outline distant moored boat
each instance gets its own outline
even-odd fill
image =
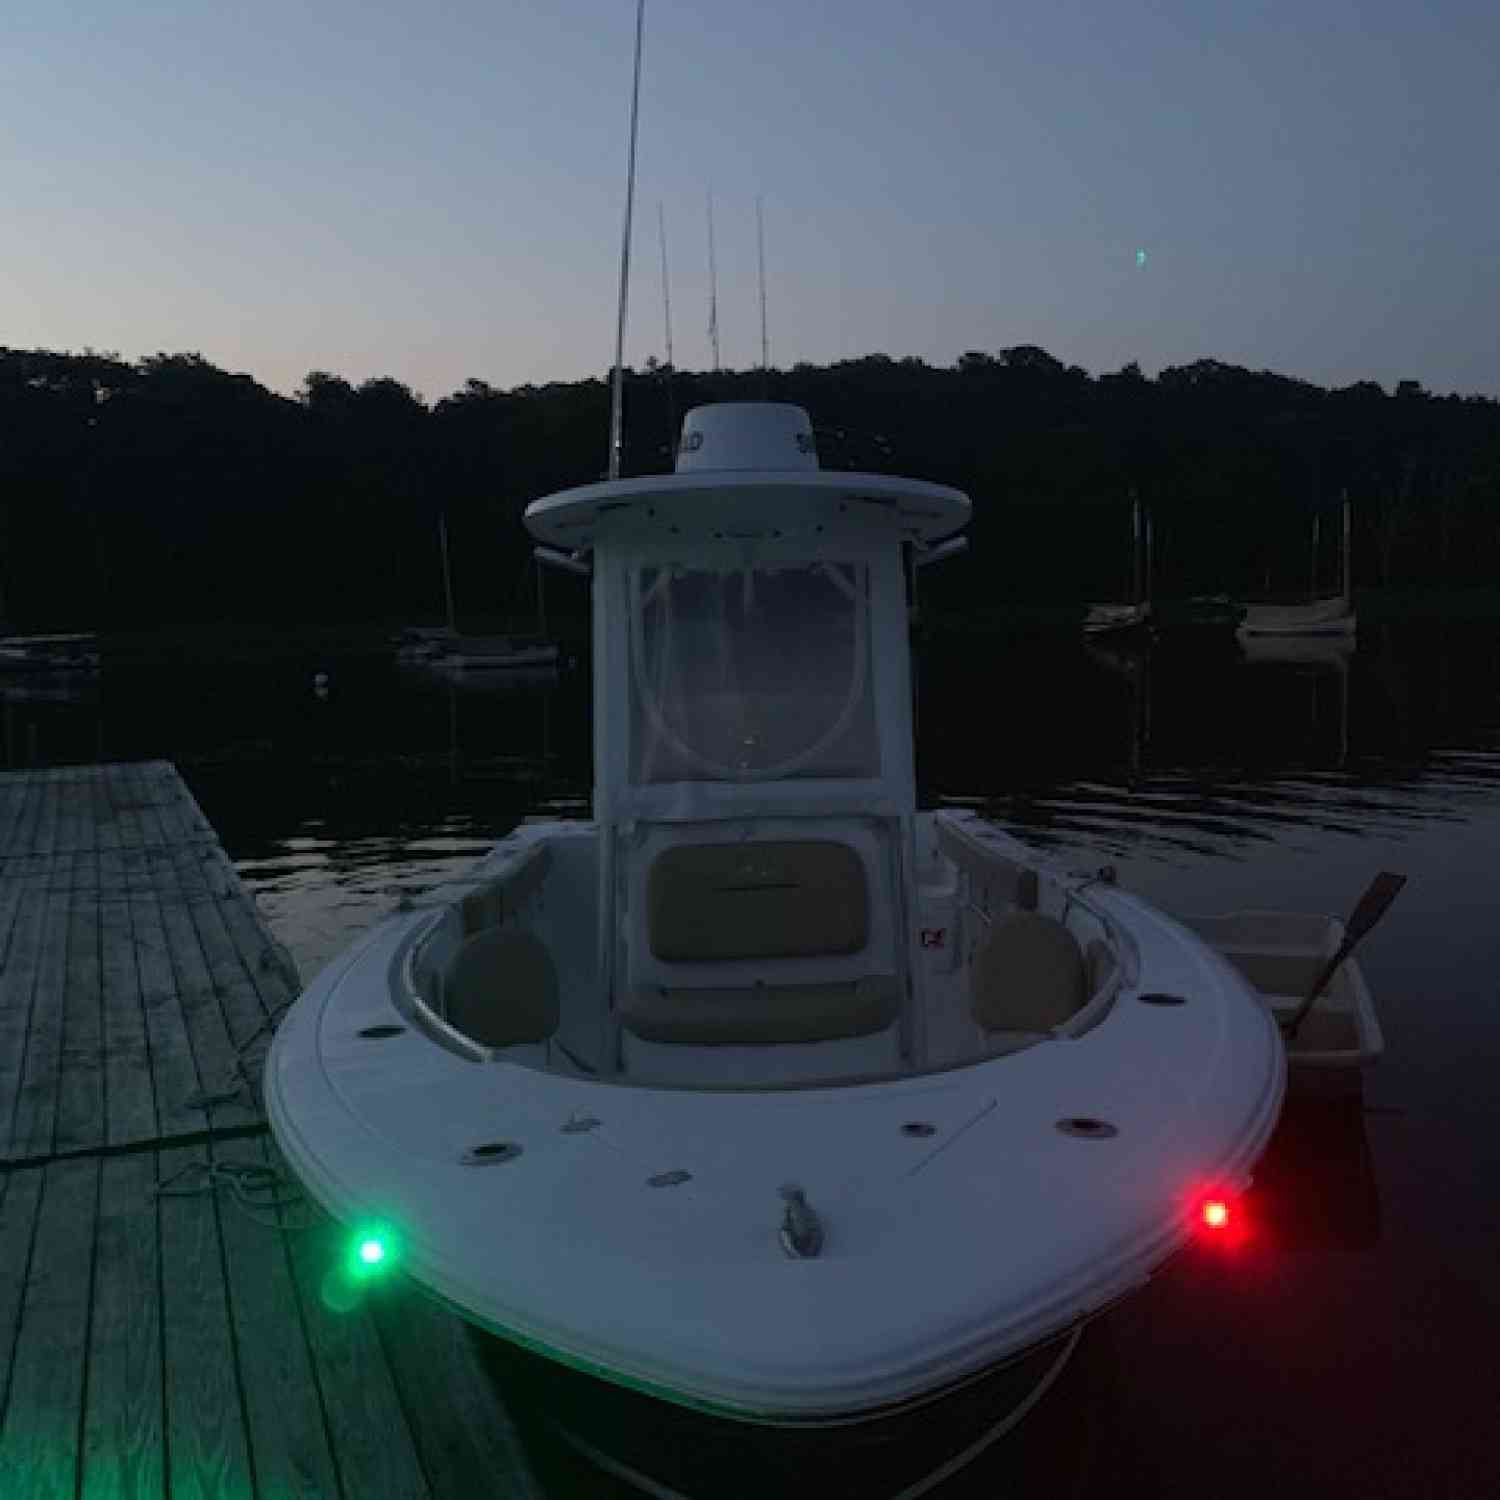
[[[1353,636],[1357,628],[1357,619],[1352,604],[1350,561],[1350,507],[1346,496],[1342,507],[1341,592],[1295,604],[1253,603],[1245,605],[1245,616],[1236,631],[1241,640],[1258,636]]]

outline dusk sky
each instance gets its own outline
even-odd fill
[[[1434,391],[1500,395],[1500,5],[1494,0],[1262,0],[1258,2],[909,0],[647,0],[628,363],[665,352],[656,207],[665,207],[676,364],[709,365],[705,193],[714,193],[723,363],[744,368],[760,360],[754,201],[763,194],[772,364],[882,352],[949,364],[963,352],[1035,343],[1097,375],[1136,359],[1148,373],[1206,356],[1328,384],[1415,378]],[[192,351],[288,393],[315,367],[358,380],[390,374],[435,401],[473,376],[501,387],[602,375],[612,361],[635,0],[414,1],[10,0],[0,74],[0,346],[65,350]]]

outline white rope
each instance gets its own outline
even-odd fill
[[[285,1232],[309,1229],[316,1220],[316,1211],[293,1178],[285,1170],[269,1164],[241,1162],[212,1162],[197,1160],[188,1163],[170,1176],[157,1182],[147,1195],[156,1198],[214,1195],[219,1189],[227,1189],[232,1203],[253,1222],[263,1227]],[[172,1186],[193,1174],[199,1179],[182,1186]],[[297,1217],[289,1221],[282,1216],[292,1210],[301,1210]]]
[[[1058,1378],[1081,1337],[1083,1329],[1081,1323],[1071,1331],[1063,1348],[1040,1381],[1015,1408],[973,1443],[924,1478],[898,1492],[889,1500],[918,1500],[979,1457],[985,1450],[1016,1427],[1038,1403]]]

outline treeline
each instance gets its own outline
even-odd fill
[[[1135,365],[1097,378],[1029,346],[965,355],[949,368],[882,356],[767,372],[692,373],[651,366],[626,378],[626,474],[667,470],[680,413],[702,401],[769,398],[803,403],[813,414],[823,466],[896,471],[958,485],[976,499],[973,555],[944,569],[944,611],[990,610],[1003,600],[1065,602],[1125,596],[1131,572],[1129,497],[1137,494],[1154,519],[1157,597],[1219,592],[1296,597],[1336,579],[1340,496],[1353,502],[1355,584],[1448,587],[1488,584],[1500,574],[1500,404],[1482,397],[1434,396],[1409,380],[1390,393],[1369,382],[1335,390],[1205,359],[1146,379]],[[219,620],[280,627],[320,623],[383,626],[443,615],[437,517],[446,516],[460,623],[477,623],[532,608],[520,514],[535,495],[600,477],[607,457],[608,379],[499,390],[477,380],[431,404],[392,378],[353,384],[319,371],[290,399],[188,353],[127,362],[106,354],[0,350],[0,617],[11,629],[136,629]],[[547,595],[551,612],[585,609],[584,590],[561,580]]]

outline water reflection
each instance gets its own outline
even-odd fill
[[[1110,853],[1147,845],[1240,857],[1291,829],[1393,834],[1405,823],[1464,817],[1476,800],[1487,805],[1500,785],[1493,629],[1373,626],[1358,646],[1351,640],[1256,641],[1248,651],[1229,637],[1147,639],[1083,646],[1053,641],[1006,643],[994,647],[982,675],[972,670],[972,647],[947,651],[935,642],[924,658],[922,715],[927,724],[960,724],[972,716],[977,687],[991,703],[988,731],[924,736],[919,743],[919,770],[930,801],[975,804],[1047,843],[1094,842]],[[1456,695],[1453,683],[1467,676],[1474,691]]]
[[[1252,1223],[1251,1232],[1269,1249],[1280,1251],[1360,1251],[1375,1248],[1381,1237],[1380,1194],[1365,1123],[1364,1099],[1321,1099],[1290,1094],[1269,1149],[1256,1168],[1254,1185],[1244,1205]]]

